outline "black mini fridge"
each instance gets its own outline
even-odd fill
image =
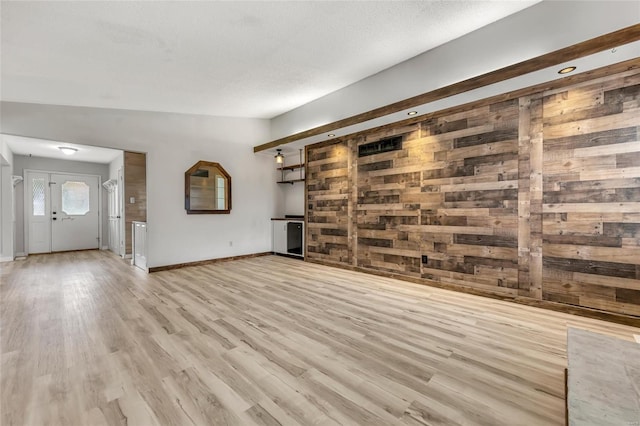
[[[303,224],[299,222],[287,222],[287,253],[291,254],[302,255],[303,253],[302,240],[303,242]]]

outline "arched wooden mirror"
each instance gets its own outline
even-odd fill
[[[185,172],[185,208],[188,214],[229,214],[231,209],[231,177],[219,163],[204,161],[200,161]]]

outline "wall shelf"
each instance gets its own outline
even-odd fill
[[[298,179],[286,180],[276,182],[279,184],[292,184],[292,185],[297,182],[303,182],[306,180],[303,178],[302,179]]]
[[[305,162],[303,162],[302,149],[299,149],[299,163],[290,165],[279,164],[276,170],[280,171],[280,180],[276,182],[279,184],[290,184],[292,185],[297,182],[305,182],[307,176],[304,176]],[[291,173],[296,170],[299,170],[299,174]]]
[[[278,168],[278,170],[282,170],[291,171],[304,168],[306,166],[303,164],[294,164],[296,165],[291,165]]]

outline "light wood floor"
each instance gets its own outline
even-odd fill
[[[2,265],[1,425],[154,425],[227,424],[298,425],[456,425],[562,425],[564,420],[563,379],[567,326],[580,327],[632,340],[639,329],[312,264],[286,258],[269,256],[145,275],[109,253],[91,251],[38,256]]]

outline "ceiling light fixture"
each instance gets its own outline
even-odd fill
[[[284,157],[282,153],[281,154],[281,149],[277,149],[277,153],[274,158],[275,158],[277,164],[283,164],[284,162]]]
[[[576,70],[576,67],[574,66],[568,66],[570,67],[566,67],[558,71],[558,74],[566,74],[572,72]]]
[[[412,116],[418,114],[418,112],[416,111],[411,111],[407,113],[407,115]]]
[[[331,133],[326,136],[330,137],[335,137],[335,134]]]
[[[66,155],[71,155],[75,154],[78,150],[78,149],[70,147],[57,147]]]

